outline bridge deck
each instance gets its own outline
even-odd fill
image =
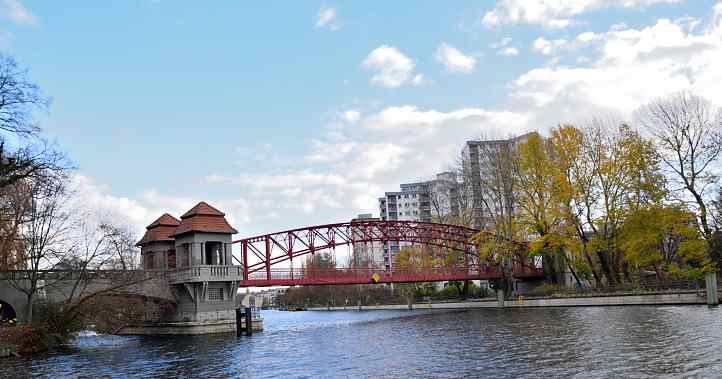
[[[249,278],[240,282],[240,286],[247,287],[308,285],[339,285],[385,283],[437,282],[443,281],[482,280],[501,279],[501,272],[497,267],[473,268],[439,268],[417,269],[395,269],[391,270],[377,269],[320,269],[310,270],[298,269],[294,270],[286,269],[275,269],[270,271],[270,277],[264,272],[257,272],[250,274]],[[531,268],[523,268],[514,271],[514,278],[535,278],[544,276],[543,269]]]

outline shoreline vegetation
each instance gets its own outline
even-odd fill
[[[416,304],[435,304],[492,300],[497,301],[497,297],[493,290],[477,287],[472,283],[467,294],[463,294],[463,287],[453,285],[435,293],[430,288],[428,284],[425,291],[414,291],[410,285],[405,288],[397,288],[392,291],[386,288],[379,288],[375,291],[354,288],[350,290],[336,290],[332,288],[315,287],[315,293],[310,293],[309,287],[290,288],[282,298],[278,308],[289,309],[299,309],[338,307],[345,307],[352,309],[358,305],[367,306]],[[706,294],[703,280],[684,279],[664,282],[630,283],[626,285],[590,287],[582,288],[545,284],[539,286],[530,291],[510,297],[509,300],[524,299],[550,299],[621,296],[688,293]]]

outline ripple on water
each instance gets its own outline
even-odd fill
[[[722,354],[719,341],[722,336],[721,310],[689,307],[614,307],[580,308],[494,309],[463,312],[425,311],[311,312],[286,312],[264,311],[266,331],[250,337],[220,336],[128,337],[82,334],[67,352],[26,359],[8,359],[1,362],[0,377],[198,377],[205,378],[226,377],[283,378],[348,377],[396,378],[401,377],[616,377],[656,378],[661,377],[722,377]]]

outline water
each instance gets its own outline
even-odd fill
[[[678,307],[655,307],[539,308],[453,312],[448,311],[288,312],[264,311],[266,331],[249,337],[221,336],[170,337],[126,337],[83,334],[68,352],[27,359],[0,359],[0,377],[78,377],[82,378],[173,377],[212,378],[218,377],[285,378],[345,377],[401,378],[418,377],[635,377],[722,377],[722,310],[694,306]]]

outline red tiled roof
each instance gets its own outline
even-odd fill
[[[157,219],[147,227],[147,229],[151,229],[157,226],[178,226],[180,223],[180,221],[171,215],[167,213],[165,213]]]
[[[173,241],[172,235],[173,235],[177,227],[181,222],[169,214],[165,213],[157,219],[146,228],[147,230],[141,240],[136,245],[137,247],[150,242],[163,241]]]
[[[212,216],[220,216],[222,217],[226,215],[222,212],[203,201],[201,201],[187,212],[181,216],[181,219],[189,218],[197,215]]]
[[[183,215],[180,223],[171,236],[172,237],[191,232],[202,232],[215,233],[234,234],[238,231],[230,226],[224,216],[225,214],[204,202],[201,202]]]

